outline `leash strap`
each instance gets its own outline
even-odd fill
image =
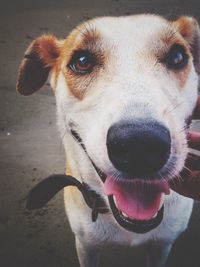
[[[92,212],[91,216],[94,223],[97,219],[99,213],[107,213],[109,210],[101,196],[94,191],[90,189],[89,185],[83,182],[80,182],[75,178],[70,175],[60,174],[55,174],[46,178],[36,185],[29,193],[27,200],[27,209],[32,210],[41,208],[62,189],[67,186],[73,186],[77,187],[82,194],[85,201],[87,205],[91,208]],[[106,178],[105,174],[101,172],[101,170],[97,167],[89,156],[83,143],[79,135],[73,130],[71,130],[71,133],[74,138],[80,145],[83,149],[91,162],[99,177],[101,178],[102,182],[104,182]]]
[[[71,176],[63,174],[55,174],[46,178],[36,185],[30,192],[27,199],[27,209],[32,210],[41,208],[62,189],[67,186],[73,186],[77,187],[82,194],[84,199],[86,203],[92,210],[92,221],[95,222],[98,216],[98,213],[107,213],[108,209],[105,204],[103,199],[94,191],[90,189],[88,185],[84,183],[80,183],[77,179]]]

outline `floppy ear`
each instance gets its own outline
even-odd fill
[[[184,16],[173,22],[175,26],[175,27],[187,42],[189,44],[190,50],[193,56],[193,60],[195,68],[197,73],[200,74],[200,31],[199,26],[197,20],[192,17]]]
[[[52,35],[44,35],[34,40],[30,45],[26,51],[24,58],[21,63],[19,69],[17,80],[17,91],[25,96],[30,95],[42,87],[45,83],[48,77],[49,72],[54,65],[60,53],[60,47],[57,38]]]

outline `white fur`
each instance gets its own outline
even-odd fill
[[[146,117],[149,112],[152,117],[166,125],[170,131],[176,150],[171,152],[176,158],[176,163],[168,177],[178,174],[183,167],[188,151],[185,134],[182,130],[186,119],[191,113],[194,107],[197,95],[198,77],[191,62],[191,69],[187,80],[183,88],[179,86],[175,78],[160,64],[155,65],[155,59],[150,56],[149,52],[162,32],[168,25],[166,21],[160,17],[149,15],[115,18],[99,18],[90,22],[101,35],[103,46],[109,53],[109,60],[100,76],[87,89],[87,94],[81,101],[69,94],[64,76],[60,73],[57,84],[56,93],[58,124],[64,143],[67,159],[73,175],[79,179],[85,181],[108,202],[103,192],[103,184],[94,169],[83,150],[68,133],[69,123],[72,119],[78,126],[78,131],[83,140],[89,155],[98,167],[107,174],[118,173],[108,158],[106,143],[106,134],[111,125],[121,119],[132,119]],[[165,258],[169,252],[171,245],[180,233],[186,229],[192,210],[193,201],[176,193],[171,191],[170,195],[165,197],[165,213],[163,221],[156,229],[144,234],[137,234],[128,231],[119,226],[111,213],[100,215],[94,224],[91,220],[91,211],[83,201],[82,205],[76,203],[75,199],[69,200],[70,196],[69,190],[65,189],[65,200],[66,210],[72,229],[76,236],[79,256],[82,266],[95,267],[97,263],[93,257],[96,253],[94,248],[107,244],[138,245],[150,240],[160,240],[165,243],[166,253]],[[78,201],[83,198],[77,191]],[[161,264],[162,259],[157,265]]]

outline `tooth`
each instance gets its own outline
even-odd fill
[[[126,218],[129,218],[128,215],[123,212],[122,211],[122,215]]]
[[[152,219],[156,217],[158,213],[159,212],[155,213],[153,217],[152,218]]]
[[[117,206],[117,202],[115,196],[113,196],[113,198],[116,208]]]
[[[161,199],[158,210],[160,210],[163,205],[165,196],[164,193],[161,198]]]

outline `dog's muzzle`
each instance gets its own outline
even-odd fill
[[[126,184],[121,181],[116,182],[115,177],[108,176],[102,172],[95,164],[89,156],[85,147],[80,137],[75,131],[71,130],[71,134],[84,150],[94,168],[104,184],[104,190],[108,198],[111,210],[117,222],[124,228],[130,231],[138,233],[145,233],[153,229],[159,225],[162,220],[164,208],[163,205],[163,195],[169,193],[169,188],[166,184],[154,182],[154,184],[143,183],[139,180],[126,180]],[[108,133],[107,143],[109,155],[118,167],[120,164],[120,168],[129,172],[138,173],[141,167],[142,161],[147,165],[145,172],[152,170],[151,164],[152,162],[154,171],[161,167],[167,160],[169,156],[170,137],[168,131],[161,125],[147,124],[144,126],[126,123],[122,123],[118,129],[119,124],[112,126]],[[33,188],[28,196],[27,207],[30,209],[40,208],[46,204],[58,191],[67,186],[76,186],[81,192],[87,205],[92,209],[92,221],[96,221],[98,213],[107,213],[109,210],[102,197],[92,190],[88,185],[81,183],[74,177],[63,175],[54,175],[45,179]],[[135,148],[135,152],[139,153],[138,157],[134,156],[134,160],[140,165],[140,167],[132,167],[133,163],[132,156],[133,145]],[[155,146],[156,139],[159,145],[154,152],[152,142]],[[119,155],[121,147],[123,157]],[[144,152],[148,149],[147,157]],[[153,160],[149,157],[153,153]],[[160,163],[156,163],[155,157]],[[135,143],[134,139],[138,140]],[[119,162],[122,158],[122,163]]]
[[[123,228],[138,233],[145,233],[157,227],[162,221],[164,209],[164,198],[165,194],[169,194],[169,187],[167,182],[158,173],[165,165],[170,157],[171,147],[171,139],[169,131],[164,125],[152,119],[137,119],[129,121],[120,121],[112,125],[109,129],[107,135],[107,147],[108,157],[118,173],[117,177],[110,175],[107,178],[104,185],[104,191],[109,197],[110,206],[113,212],[114,217]]]

